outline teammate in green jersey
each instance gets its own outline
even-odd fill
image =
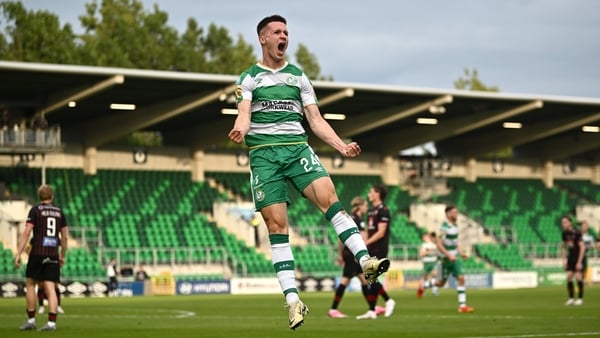
[[[440,254],[442,265],[442,276],[433,284],[430,280],[420,284],[418,292],[422,295],[424,288],[429,288],[435,286],[440,287],[444,286],[449,276],[452,275],[456,278],[457,285],[458,301],[459,305],[458,312],[463,313],[473,312],[474,309],[466,304],[466,291],[464,274],[462,270],[462,261],[460,258],[467,259],[466,255],[460,251],[458,244],[459,229],[457,225],[457,221],[459,213],[457,208],[452,205],[448,205],[445,209],[446,220],[442,224],[440,230],[440,236],[438,236],[437,247]]]
[[[436,297],[438,294],[438,289],[434,282],[437,275],[437,263],[438,259],[437,246],[436,233],[434,232],[429,233],[425,232],[422,235],[422,243],[419,251],[419,255],[423,263],[423,278],[421,282],[424,283],[428,281],[432,288],[432,292]],[[417,294],[418,299],[422,298],[424,290],[423,288],[419,288]]]
[[[293,330],[303,324],[308,308],[300,299],[296,288],[295,265],[289,240],[289,228],[287,210],[289,200],[287,188],[288,181],[317,207],[332,224],[339,238],[358,260],[369,284],[375,282],[378,276],[388,270],[390,262],[387,258],[371,257],[355,223],[345,210],[337,195],[332,181],[315,153],[307,142],[307,136],[301,122],[305,116],[313,133],[344,156],[352,158],[358,156],[361,150],[356,142],[345,143],[321,115],[314,90],[308,78],[299,67],[289,64],[285,59],[285,53],[288,46],[288,32],[286,19],[278,15],[272,15],[261,20],[257,26],[258,40],[262,49],[262,60],[241,74],[237,83],[236,96],[238,115],[228,136],[235,143],[245,142],[249,149],[251,184],[255,208],[260,212],[268,228],[273,265],[289,310],[289,327]]]

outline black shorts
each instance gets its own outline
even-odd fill
[[[354,256],[351,254],[349,255],[343,255],[344,264],[342,277],[343,276],[344,277],[351,278],[356,276],[361,273],[362,273],[362,269],[359,264],[356,260]]]
[[[26,270],[26,277],[33,279],[37,281],[47,281],[60,282],[60,266],[58,257],[38,256],[30,256],[28,262]]]
[[[579,271],[577,270],[576,269],[577,261],[578,257],[574,256],[573,257],[569,256],[567,259],[567,265],[565,270],[568,271]],[[582,263],[582,272],[585,272],[587,268],[587,257],[584,257]]]

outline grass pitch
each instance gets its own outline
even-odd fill
[[[511,337],[515,338],[536,337],[587,337],[600,336],[600,287],[587,286],[583,306],[563,306],[567,292],[563,286],[513,290],[467,290],[469,305],[475,307],[475,313],[457,314],[456,290],[444,289],[437,298],[428,293],[420,301],[412,290],[392,292],[391,296],[398,302],[393,317],[357,321],[354,316],[364,313],[368,307],[359,292],[346,293],[339,309],[350,318],[332,319],[327,317],[333,294],[329,292],[300,294],[310,310],[303,326],[294,331],[287,328],[287,312],[283,307],[283,297],[279,295],[215,295],[64,299],[62,305],[66,312],[58,318],[58,329],[54,332],[22,332],[17,329],[26,319],[24,298],[0,299],[0,337],[29,337],[49,335],[68,338],[135,337],[153,338],[174,337],[233,337],[256,338],[283,337],[357,338],[364,337]],[[47,314],[36,316],[38,327],[46,323]]]

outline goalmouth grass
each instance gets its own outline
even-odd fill
[[[468,304],[476,308],[474,313],[461,314],[457,312],[456,290],[443,288],[440,296],[434,297],[428,292],[420,301],[412,290],[398,291],[389,294],[397,301],[396,310],[390,318],[380,317],[375,320],[355,320],[355,316],[365,312],[368,308],[360,292],[347,293],[340,305],[339,310],[349,315],[348,319],[334,319],[326,317],[334,294],[330,292],[300,294],[310,310],[303,326],[292,332],[287,325],[287,311],[283,306],[283,297],[279,295],[209,295],[187,296],[149,296],[110,298],[63,298],[64,315],[59,315],[56,332],[22,332],[17,329],[26,319],[24,298],[0,299],[0,337],[28,337],[50,335],[67,338],[136,337],[152,338],[175,337],[233,337],[256,338],[283,337],[355,338],[364,337],[549,337],[585,337],[600,336],[600,287],[587,286],[583,306],[563,306],[566,299],[566,288],[562,286],[511,290],[467,289]],[[45,325],[47,314],[35,316],[38,327]]]

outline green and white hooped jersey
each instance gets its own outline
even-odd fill
[[[441,229],[440,229],[442,237],[443,245],[446,251],[456,256],[458,255],[458,240],[459,230],[457,226],[451,224],[446,221],[442,222]]]
[[[422,262],[425,263],[431,263],[436,262],[438,258],[437,253],[437,247],[434,243],[430,242],[423,242],[421,246],[421,250],[423,250],[427,252],[427,254],[426,255],[422,257]]]
[[[307,136],[301,123],[304,117],[303,112],[303,107],[312,104],[316,104],[317,100],[311,82],[301,69],[296,66],[286,63],[281,69],[273,70],[258,64],[252,66],[241,74],[237,83],[236,94],[236,101],[251,100],[251,127],[245,138],[246,145],[250,148],[272,145],[299,144],[307,142]]]
[[[582,234],[582,240],[583,240],[586,252],[586,255],[590,255],[595,242],[595,240],[593,236],[588,233],[584,234]]]

